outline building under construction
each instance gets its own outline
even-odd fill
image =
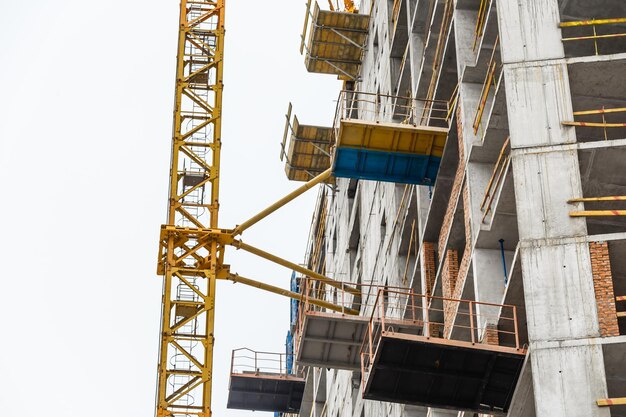
[[[301,46],[305,70],[342,79],[334,118],[324,126],[306,125],[307,116],[289,106],[280,156],[288,179],[305,183],[299,194],[317,184],[319,188],[303,266],[283,260],[235,239],[242,231],[279,207],[273,207],[233,229],[207,229],[189,219],[186,228],[163,227],[162,273],[186,283],[202,269],[206,276],[257,285],[219,267],[225,246],[237,247],[294,270],[290,290],[263,287],[291,297],[290,326],[284,353],[263,353],[244,349],[233,351],[228,405],[232,408],[274,412],[283,416],[319,417],[430,416],[593,417],[626,416],[626,161],[626,3],[622,0],[371,0],[323,3],[307,0]],[[205,381],[199,369],[208,365],[186,353],[183,341],[194,340],[187,332],[174,347],[190,369],[161,370],[160,416],[189,415],[200,406],[174,404]],[[162,334],[187,326],[202,308],[193,284],[190,301],[173,300],[179,321]],[[181,180],[187,197],[216,177],[191,175],[189,169]],[[168,395],[164,380],[182,378]],[[206,126],[199,122],[189,130],[189,138]]]

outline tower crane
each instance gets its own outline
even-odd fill
[[[231,273],[228,265],[224,265],[224,253],[226,245],[236,247],[330,285],[356,293],[356,289],[347,287],[320,274],[245,243],[238,238],[245,230],[316,185],[325,181],[332,175],[329,169],[251,218],[232,229],[218,228],[223,76],[225,0],[181,0],[179,25],[168,207],[166,224],[161,226],[157,271],[163,278],[161,325],[155,417],[197,416],[211,417],[212,363],[213,359],[216,281],[220,279],[233,281],[292,298],[300,298],[299,294]],[[326,301],[311,299],[310,303],[331,309],[340,308]]]

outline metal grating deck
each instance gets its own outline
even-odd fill
[[[506,415],[518,380],[525,357],[525,353],[511,348],[506,348],[440,339],[429,339],[422,336],[404,335],[383,333],[365,381],[363,397],[366,399],[498,415]]]

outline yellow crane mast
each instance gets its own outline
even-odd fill
[[[156,409],[156,417],[194,415],[200,417],[211,417],[211,397],[213,348],[215,285],[223,252],[216,240],[207,238],[207,230],[216,228],[218,224],[223,62],[224,38],[224,0],[181,0],[177,58],[173,133],[167,223],[161,230],[158,272],[164,279]]]
[[[231,246],[300,273],[304,276],[357,295],[357,289],[243,242],[238,237],[249,228],[316,185],[324,182],[333,175],[330,168],[232,229],[222,229],[218,227],[223,71],[225,0],[181,0],[177,60],[174,114],[167,223],[161,227],[157,271],[163,278],[161,325],[155,417],[210,417],[213,362],[215,290],[217,279],[227,280],[296,299],[302,298],[300,294],[231,273],[229,266],[223,264],[225,247]],[[309,298],[308,303],[353,315],[359,312],[321,299]]]

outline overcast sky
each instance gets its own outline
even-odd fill
[[[2,238],[0,242],[0,316],[4,325],[0,341],[0,416],[5,417],[111,417],[153,416],[160,313],[161,278],[155,275],[158,231],[165,218],[178,15],[178,0],[92,1],[0,0],[0,162]],[[303,123],[330,125],[339,84],[334,77],[307,73],[298,50],[304,12],[304,0],[228,1],[226,28],[224,116],[221,191],[221,227],[232,227],[299,185],[288,181],[278,157],[287,103],[293,100],[295,112]],[[226,410],[230,349],[245,346],[259,350],[282,351],[289,320],[288,300],[222,281],[218,286],[213,415],[217,416],[245,416],[253,413]],[[311,192],[245,233],[243,240],[297,262],[302,262],[316,191]],[[290,271],[233,250],[226,257],[234,272],[288,288]]]

